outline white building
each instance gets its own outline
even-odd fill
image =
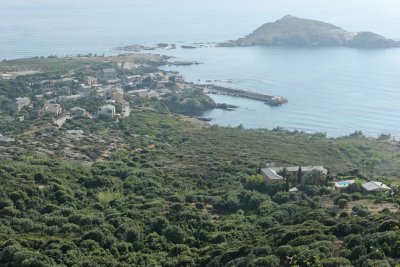
[[[276,181],[285,181],[285,180],[279,173],[285,168],[289,175],[294,176],[296,176],[300,167],[300,166],[293,166],[291,167],[269,167],[263,168],[261,169],[261,173],[266,181],[268,183]],[[301,166],[301,170],[302,174],[305,175],[315,170],[319,171],[325,175],[329,172],[322,166]]]
[[[35,95],[36,100],[43,100],[44,99],[44,95],[42,94],[37,94],[39,95]]]
[[[92,88],[85,86],[81,86],[78,90],[78,94],[82,96],[80,97],[86,98],[91,97],[93,95],[93,91]]]
[[[158,92],[150,91],[152,92],[148,92],[147,97],[149,99],[154,98],[158,99],[160,98],[160,94]]]
[[[184,77],[181,75],[176,75],[175,78],[175,82],[179,83],[183,83],[184,81]]]
[[[46,115],[57,116],[61,115],[62,113],[62,109],[60,105],[58,104],[48,103],[47,102],[43,108],[38,110],[38,116],[41,117]]]
[[[131,110],[129,104],[127,104],[123,106],[121,116],[124,117],[129,117],[131,112]]]
[[[116,78],[117,78],[117,73],[115,69],[113,68],[107,68],[109,69],[104,69],[98,72],[97,73],[98,77],[104,78],[104,79],[108,80],[112,80]]]
[[[3,136],[4,135],[0,134],[0,142],[11,142],[15,140],[15,139]]]
[[[72,101],[76,101],[84,96],[80,94],[75,94],[77,95],[60,96],[59,99],[61,102]]]
[[[386,185],[381,182],[373,181],[366,183],[361,186],[366,190],[370,192],[384,192],[391,191],[392,189]]]
[[[86,114],[86,110],[82,108],[78,107],[74,107],[70,109],[70,112],[71,116],[76,117],[85,116]]]
[[[109,104],[99,107],[98,111],[98,115],[101,117],[107,117],[111,118],[115,116],[115,106],[110,104]]]
[[[85,83],[90,86],[94,86],[92,85],[97,84],[97,78],[89,76],[85,76],[84,79]]]
[[[127,76],[126,79],[128,82],[132,82],[133,85],[138,85],[142,84],[143,78],[141,75],[133,75],[131,76]]]
[[[24,107],[29,107],[31,104],[30,99],[27,97],[19,97],[15,99],[14,108],[15,111],[18,112]]]
[[[137,90],[132,90],[127,92],[127,94],[132,95],[130,96],[135,95],[142,98],[147,98],[148,96],[148,89],[141,89]]]

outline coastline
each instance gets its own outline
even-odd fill
[[[264,121],[258,120],[261,123],[248,125],[247,117],[242,121],[246,128],[254,129],[255,128],[270,128],[281,127],[293,131],[297,130],[301,131],[305,130],[307,132],[326,132],[330,136],[337,137],[344,136],[350,134],[356,130],[360,129],[368,136],[378,137],[381,134],[391,133],[395,136],[398,136],[398,132],[396,129],[390,130],[384,130],[388,128],[381,127],[382,131],[374,129],[370,129],[367,127],[363,127],[362,123],[354,126],[350,124],[342,124],[347,127],[339,131],[331,133],[332,128],[322,128],[326,125],[328,125],[326,121],[324,121],[320,124],[316,124],[317,122],[312,122],[311,126],[306,128],[302,127],[298,127],[298,124],[292,124],[293,121],[287,121],[279,120],[283,123],[272,123],[269,121]],[[161,56],[160,52],[164,51],[171,58],[176,58],[180,59],[180,55],[188,55],[185,57],[190,59],[190,55],[194,52],[190,48],[189,50],[190,53],[183,53],[183,52],[170,54],[165,50],[161,50],[151,51],[151,53],[144,53],[142,54],[149,55],[156,55]],[[269,109],[262,108],[262,110],[267,112],[264,117],[279,117],[286,116],[287,112],[287,108],[286,105],[282,105],[282,108],[277,109],[272,114]],[[177,66],[172,66],[171,70],[178,70],[186,76],[185,68],[191,71],[197,70],[197,68],[202,68],[207,67],[208,62],[204,60],[204,65]],[[290,95],[291,104],[287,106],[292,106],[301,100],[297,99]],[[238,113],[240,109],[232,112],[229,116],[234,117],[235,119],[239,118]],[[222,124],[219,122],[216,123],[219,125],[225,126],[228,125],[238,125],[241,123],[233,123],[227,122]],[[345,51],[342,53],[352,53],[352,49],[346,49],[341,49],[340,52]],[[189,77],[188,81],[193,81],[195,86],[196,84],[197,79],[192,79]],[[169,69],[163,67],[168,65],[163,63],[161,69],[167,71]],[[184,51],[185,49],[177,48],[174,52]],[[215,116],[211,122],[212,123],[218,121]],[[137,55],[141,53],[128,53],[128,55]],[[237,80],[241,78],[238,76],[225,77],[225,78],[238,77]],[[201,80],[205,81],[207,76],[203,76]],[[230,86],[227,84],[221,83],[221,86]],[[210,76],[211,80],[219,79],[219,77],[211,78]],[[230,103],[227,101],[223,101],[223,103],[236,104],[234,103]],[[197,51],[203,51],[208,49],[200,49]],[[274,91],[280,92],[281,90],[274,89]],[[252,88],[252,86],[247,86],[246,84],[246,88]],[[84,59],[86,56],[81,56],[80,58]],[[254,116],[249,119],[254,120]],[[260,109],[259,114],[262,112]],[[286,95],[284,92],[282,95]],[[116,56],[110,56],[113,57],[118,57]],[[252,115],[255,113],[253,111]],[[16,60],[20,61],[21,59]],[[244,86],[241,88],[245,88]],[[320,126],[322,127],[315,127]]]

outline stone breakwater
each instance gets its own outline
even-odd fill
[[[212,85],[207,85],[206,88],[206,93],[215,94],[231,95],[232,96],[245,97],[251,99],[262,101],[266,104],[272,106],[280,106],[280,105],[288,103],[288,100],[283,97],[274,95],[267,94],[256,92],[250,90],[240,89],[230,88]]]

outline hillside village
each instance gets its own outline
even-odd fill
[[[32,98],[25,96],[16,97],[13,101],[13,105],[14,116],[21,120],[25,119],[20,114],[22,109],[30,113],[34,106],[42,105],[42,107],[36,110],[38,117],[42,117],[47,115],[59,120],[62,118],[72,118],[78,116],[86,116],[94,118],[100,117],[129,116],[131,107],[130,102],[138,98],[149,99],[160,99],[172,93],[183,94],[187,95],[193,93],[193,88],[186,85],[182,75],[162,72],[152,72],[140,75],[119,75],[115,68],[97,70],[95,76],[85,76],[81,79],[77,78],[73,75],[59,79],[45,79],[30,83],[29,85],[34,94]],[[100,104],[96,112],[87,112],[84,107],[75,106],[68,109],[63,108],[63,104],[67,102],[72,103],[82,99],[91,100],[95,100]],[[12,79],[6,75],[3,75],[3,79]],[[121,110],[117,113],[116,114],[116,110]]]
[[[64,124],[72,125],[83,120],[90,120],[92,125],[106,123],[131,116],[133,110],[139,111],[143,109],[159,109],[163,110],[176,109],[177,113],[191,112],[194,103],[210,103],[206,108],[212,108],[216,105],[203,93],[203,88],[194,85],[185,81],[183,76],[178,73],[162,71],[157,67],[168,63],[167,58],[158,55],[134,54],[115,57],[107,57],[83,56],[72,58],[60,58],[54,57],[46,58],[26,59],[24,63],[16,61],[0,62],[0,81],[2,89],[0,93],[0,133],[2,137],[0,141],[0,151],[4,154],[22,153],[27,150],[34,151],[40,155],[47,156],[62,153],[66,158],[87,161],[108,156],[109,150],[114,150],[125,142],[115,136],[111,141],[108,134],[103,133],[95,135],[81,126],[66,126],[69,131],[83,131],[82,134],[74,135],[63,130],[59,130]],[[55,139],[48,139],[51,135]],[[203,109],[200,104],[199,110]],[[92,151],[103,151],[102,153]]]

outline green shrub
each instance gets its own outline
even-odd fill
[[[344,199],[339,199],[337,203],[339,208],[342,209],[346,208],[348,204],[348,200]]]

